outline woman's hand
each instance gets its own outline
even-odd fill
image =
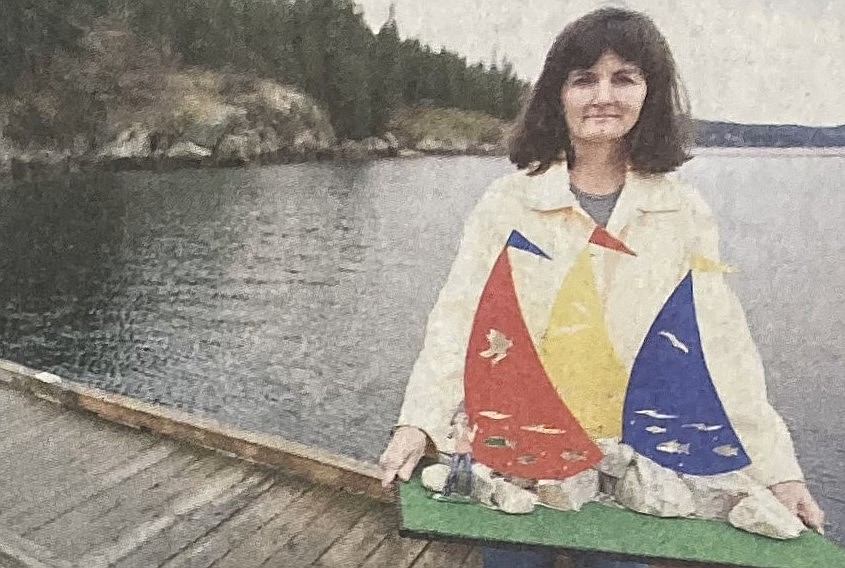
[[[794,514],[802,520],[804,524],[822,534],[824,534],[824,514],[814,499],[809,492],[804,482],[798,481],[787,481],[773,485],[769,488],[779,501],[783,504]]]
[[[383,488],[389,488],[397,476],[404,481],[409,480],[419,460],[424,456],[427,437],[419,428],[404,426],[397,429],[394,433],[379,461],[382,474],[382,484]]]

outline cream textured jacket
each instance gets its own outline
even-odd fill
[[[786,425],[768,402],[762,361],[751,337],[742,307],[724,279],[725,266],[720,263],[717,228],[709,209],[696,192],[670,175],[643,176],[629,170],[623,190],[606,228],[608,232],[622,240],[637,256],[623,254],[601,247],[592,247],[591,261],[599,293],[604,303],[606,326],[613,347],[624,368],[630,371],[647,332],[667,298],[689,270],[696,270],[695,258],[708,259],[708,268],[697,271],[694,298],[703,354],[715,388],[729,418],[752,463],[743,470],[764,485],[803,478]],[[522,171],[494,180],[467,219],[457,256],[428,320],[424,343],[409,380],[398,424],[418,427],[428,435],[440,451],[451,451],[451,440],[447,439],[452,414],[463,397],[463,377],[468,339],[482,290],[496,259],[513,229],[530,236],[531,241],[547,253],[551,260],[530,254],[511,255],[511,267],[518,301],[526,326],[536,346],[542,339],[560,283],[588,242],[595,225],[569,190],[568,170],[562,163],[535,177]]]

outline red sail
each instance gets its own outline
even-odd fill
[[[623,242],[612,235],[603,228],[599,226],[596,226],[589,240],[589,242],[609,249],[619,251],[636,257],[636,254],[627,247],[624,242]]]
[[[483,291],[475,317],[468,347],[465,371],[465,406],[471,422],[479,426],[473,445],[473,459],[499,472],[523,478],[544,479],[562,479],[576,474],[596,464],[603,456],[563,402],[544,371],[521,313],[515,291],[507,247],[498,258]]]

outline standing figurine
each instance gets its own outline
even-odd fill
[[[455,413],[451,421],[451,429],[447,437],[455,441],[454,452],[451,457],[450,470],[442,494],[448,497],[455,488],[462,463],[467,477],[467,483],[466,496],[472,492],[472,445],[479,426],[475,423],[470,429],[469,424],[469,417],[462,404]]]

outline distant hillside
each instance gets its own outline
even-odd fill
[[[696,122],[696,133],[695,142],[697,146],[712,147],[774,147],[778,148],[795,147],[845,147],[845,125],[830,127],[813,127],[794,125],[750,125],[716,121],[700,121]]]

